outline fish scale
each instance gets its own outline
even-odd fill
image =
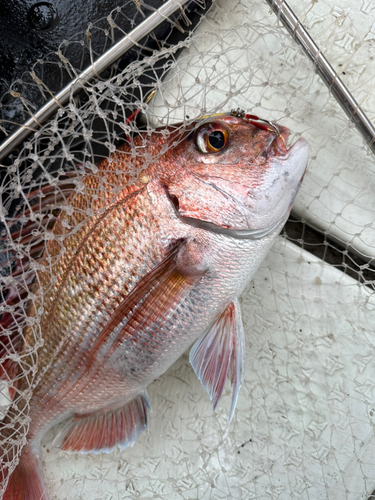
[[[227,379],[233,384],[233,394],[229,420],[233,415],[244,372],[244,337],[238,298],[260,264],[284,224],[306,168],[307,146],[302,138],[289,151],[285,146],[288,130],[274,125],[257,127],[245,117],[229,114],[199,121],[180,133],[178,128],[137,137],[133,143],[152,161],[142,165],[141,158],[129,156],[130,146],[126,144],[108,160],[103,161],[95,174],[81,175],[76,184],[78,190],[71,193],[52,230],[54,237],[48,241],[41,261],[47,269],[38,272],[38,281],[46,291],[40,325],[45,345],[38,351],[38,373],[30,404],[30,427],[20,463],[11,477],[4,500],[37,500],[45,489],[38,456],[41,438],[47,430],[60,422],[66,422],[53,443],[65,450],[87,452],[111,451],[116,444],[123,448],[134,444],[137,437],[147,426],[150,405],[146,388],[196,342],[190,354],[191,364],[216,407]],[[138,184],[130,184],[130,172],[136,168],[141,170]],[[31,331],[25,331],[25,347],[33,343]],[[56,281],[50,286],[50,266]],[[23,485],[25,476],[30,486],[26,493]],[[214,140],[217,150],[209,142],[212,133]],[[31,304],[29,314],[37,314]],[[19,390],[28,388],[21,381]]]
[[[43,391],[44,393],[48,377],[55,381],[58,376],[58,370],[66,370],[66,361],[72,353],[69,348],[76,349],[76,345],[85,344],[94,338],[95,332],[91,330],[85,331],[79,323],[75,328],[75,322],[80,321],[82,311],[85,311],[86,322],[91,324],[95,317],[96,329],[100,330],[101,325],[116,307],[121,299],[126,297],[129,291],[139,279],[146,272],[162,258],[162,248],[158,248],[151,244],[155,228],[152,232],[145,233],[141,224],[135,232],[134,227],[130,227],[126,218],[120,216],[124,208],[121,206],[108,212],[109,223],[108,227],[104,218],[87,240],[80,255],[75,252],[75,262],[71,263],[71,256],[65,253],[59,263],[53,271],[58,277],[62,269],[62,276],[50,291],[45,298],[44,314],[41,323],[42,331],[49,332],[45,337],[47,341],[43,348],[47,355],[42,358],[38,366],[41,371],[50,364],[50,359],[54,359],[54,364],[43,376]],[[111,246],[106,248],[106,261],[92,257],[99,242],[103,240],[109,241],[107,237],[114,220],[123,233],[122,238],[126,240],[128,249],[132,250],[133,258],[129,260],[129,252],[114,240]],[[136,196],[137,202],[126,206],[127,212],[131,218],[137,219],[145,210],[149,204],[148,196]],[[92,283],[87,285],[90,290],[82,290],[82,284],[77,279],[78,271],[82,271],[89,276],[94,276]],[[98,304],[90,305],[90,300],[99,296],[104,303],[98,308],[104,312],[104,320],[97,321]],[[64,349],[64,357],[59,360],[57,351],[50,351],[58,342],[61,338]],[[106,279],[101,281],[99,289],[94,280],[96,274],[106,273]],[[51,316],[58,318],[58,322],[50,328]],[[76,288],[82,293],[67,293],[67,289]],[[35,388],[34,397],[38,397],[39,388]],[[136,251],[142,243],[142,254]],[[53,390],[58,391],[54,383]],[[153,222],[158,225],[157,218]],[[123,265],[120,269],[119,260]],[[56,289],[59,293],[56,299]],[[76,355],[80,355],[79,348]],[[64,271],[69,273],[66,277]]]

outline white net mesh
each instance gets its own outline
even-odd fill
[[[37,351],[44,334],[38,329],[45,295],[54,278],[54,266],[63,252],[66,236],[82,229],[105,202],[118,196],[118,185],[109,177],[97,186],[96,196],[82,200],[82,179],[88,172],[97,173],[96,165],[129,137],[129,184],[136,181],[153,157],[133,141],[140,129],[150,132],[157,127],[182,122],[181,128],[199,116],[240,108],[291,128],[293,141],[302,135],[310,144],[310,165],[286,228],[241,299],[246,336],[246,373],[233,422],[228,428],[229,388],[213,417],[209,400],[190,367],[186,354],[149,388],[153,409],[149,432],[142,434],[133,448],[106,455],[65,454],[51,445],[56,428],[46,436],[42,449],[44,471],[51,498],[62,499],[182,498],[291,499],[368,499],[375,488],[375,423],[373,262],[375,247],[374,158],[309,63],[264,2],[257,0],[228,2],[217,0],[195,33],[177,46],[164,43],[152,54],[138,46],[133,62],[117,66],[78,94],[20,148],[10,161],[1,183],[1,278],[3,286],[2,320],[3,410],[2,444],[4,456],[15,464],[27,434],[28,403],[38,363]],[[372,1],[304,2],[289,2],[370,118],[374,120],[375,98],[372,81],[375,63],[371,58],[375,36],[373,21],[375,7]],[[99,25],[98,32],[115,41],[121,15],[133,18],[144,8],[130,1]],[[45,71],[23,82],[47,97],[55,90],[48,81],[47,61],[39,64]],[[95,46],[96,28],[91,26],[82,52],[100,55],[109,45],[102,41]],[[81,68],[75,60],[73,64],[60,53],[52,64],[60,64],[64,82]],[[54,221],[62,209],[69,215],[70,224],[54,232]],[[29,336],[30,352],[19,355],[19,348],[26,330]],[[41,266],[49,280],[34,286],[35,273]],[[47,241],[54,240],[54,252],[40,261]],[[26,101],[14,94],[22,105],[24,119],[31,110]],[[141,109],[140,120],[128,123],[127,116]],[[154,88],[156,93],[148,104],[144,103]]]

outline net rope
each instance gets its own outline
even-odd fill
[[[120,499],[126,498],[273,499],[368,499],[375,488],[374,282],[375,235],[374,218],[375,169],[373,156],[309,63],[264,3],[257,0],[229,2],[217,0],[196,31],[176,44],[166,41],[151,49],[139,44],[126,64],[118,63],[81,90],[13,154],[2,172],[0,190],[0,276],[2,287],[1,367],[5,374],[1,383],[1,446],[5,462],[11,456],[8,474],[17,463],[28,429],[28,406],[37,375],[38,351],[44,344],[39,325],[43,309],[43,298],[54,281],[54,266],[66,250],[64,242],[118,195],[119,185],[106,181],[98,184],[97,198],[89,203],[76,203],[83,191],[82,178],[88,174],[98,175],[97,163],[111,155],[125,140],[131,143],[127,184],[136,183],[149,163],[155,161],[148,146],[151,132],[160,127],[173,126],[182,141],[187,124],[200,117],[239,108],[292,129],[290,143],[303,136],[310,146],[310,165],[288,224],[241,299],[246,335],[246,374],[232,426],[225,425],[231,396],[228,388],[214,416],[208,399],[188,363],[186,354],[149,388],[153,409],[149,433],[142,434],[133,448],[108,454],[83,456],[52,449],[53,430],[46,436],[41,453],[51,498]],[[370,1],[358,2],[357,18],[348,1],[339,7],[322,1],[320,11],[308,0],[291,6],[348,84],[370,119],[374,120],[375,98],[368,55],[375,39],[374,30],[365,16],[375,13]],[[150,12],[146,2],[128,2],[72,40],[65,41],[58,52],[40,62],[2,97],[2,110],[16,109],[18,122],[32,114],[32,106],[24,95],[37,95],[40,106],[90,61],[101,54],[123,34],[121,18],[134,21]],[[65,211],[75,221],[54,234],[53,227],[60,213]],[[48,80],[49,65],[60,67],[61,80],[55,85]],[[40,259],[47,242],[54,240],[54,252]],[[19,352],[26,330],[30,339],[28,352]],[[171,28],[190,29],[182,20],[171,22]],[[43,270],[50,279],[40,284],[37,272]],[[69,60],[63,53],[72,45],[75,53]],[[2,130],[9,134],[13,126],[4,120]],[[133,142],[141,131],[145,144]],[[130,114],[141,111],[136,120],[128,121]],[[166,144],[155,155],[165,154]]]

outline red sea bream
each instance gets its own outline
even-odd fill
[[[138,435],[147,427],[150,405],[146,387],[164,372],[194,343],[190,356],[192,366],[216,407],[227,379],[233,384],[233,395],[229,418],[233,416],[244,371],[244,336],[238,299],[284,225],[305,172],[307,161],[307,142],[302,138],[287,150],[288,129],[236,112],[202,119],[186,126],[183,131],[171,128],[137,136],[133,142],[143,156],[131,156],[129,143],[122,145],[111,158],[100,163],[96,172],[83,176],[80,189],[73,192],[66,202],[73,210],[61,210],[41,259],[46,265],[62,251],[58,236],[65,235],[67,228],[78,227],[64,239],[64,252],[52,269],[57,280],[45,294],[41,327],[44,344],[38,351],[38,368],[30,404],[30,427],[19,463],[10,478],[3,500],[36,500],[48,498],[39,457],[41,439],[47,430],[59,423],[65,422],[54,443],[62,449],[79,452],[110,451],[117,445],[123,448],[133,445]],[[38,286],[48,286],[50,272],[40,270],[37,275]],[[142,169],[135,183],[129,181],[129,163]],[[30,333],[26,330],[24,353],[32,342]],[[84,216],[89,206],[94,210],[90,217]],[[155,159],[145,166],[146,156]]]

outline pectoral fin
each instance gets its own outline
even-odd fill
[[[240,306],[237,300],[233,300],[216,321],[200,340],[194,345],[190,353],[190,362],[196,374],[209,395],[213,406],[214,412],[222,394],[227,377],[232,382],[233,388],[232,403],[229,418],[229,423],[233,416],[237,401],[239,390],[243,382],[244,364],[244,336]]]
[[[118,409],[86,415],[77,415],[70,420],[55,438],[54,445],[65,451],[73,451],[86,453],[103,451],[108,452],[112,451],[116,445],[123,449],[134,444],[136,439],[141,432],[147,428],[148,424],[148,414],[151,407],[146,390],[135,398],[126,405]]]
[[[164,321],[170,311],[176,307],[185,295],[204,275],[206,271],[195,271],[190,274],[185,270],[181,270],[177,262],[179,253],[188,249],[186,242],[182,240],[172,249],[163,261],[150,272],[144,276],[125,299],[118,306],[96,340],[91,350],[87,363],[88,367],[96,361],[99,352],[107,343],[107,349],[104,355],[107,360],[125,339],[130,339],[136,343],[143,341],[142,334],[148,327],[149,331],[154,324]],[[115,337],[111,335],[125,317],[127,320],[123,328],[119,330]]]

